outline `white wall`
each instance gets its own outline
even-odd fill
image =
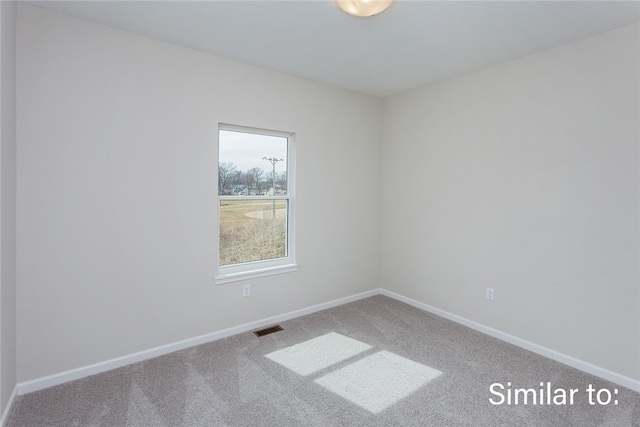
[[[20,4],[18,10],[18,291],[18,382],[28,381],[372,289],[381,287],[634,379],[640,380],[639,175],[638,25],[630,26],[384,100],[384,125],[380,100],[175,46]],[[220,122],[297,132],[298,190],[298,272],[253,281],[252,297],[242,299],[240,283],[214,286],[215,256],[216,132]],[[497,290],[493,304],[483,298],[487,285]]]
[[[16,384],[16,212],[16,44],[16,1],[1,1],[0,6],[0,159],[0,413],[4,412]]]
[[[486,69],[384,100],[384,196],[381,286],[408,297],[628,377],[640,381],[639,182],[639,32],[636,24]],[[484,299],[486,286],[495,288],[495,302]]]
[[[18,382],[23,382],[377,288],[378,284],[380,209],[381,100],[232,61],[20,4],[18,8],[18,243]],[[297,246],[299,271],[252,281],[252,297],[242,298],[243,282],[214,286],[217,234],[216,213],[217,122],[296,132],[297,136]]]

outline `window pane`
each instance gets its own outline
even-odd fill
[[[287,145],[288,141],[286,137],[256,134],[225,130],[219,130],[219,146],[218,195],[247,195],[251,196],[266,195],[286,195],[287,183]]]
[[[287,257],[287,224],[288,200],[282,200],[239,199],[240,200],[221,200],[219,206],[220,266]]]

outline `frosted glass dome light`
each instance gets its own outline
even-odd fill
[[[393,0],[336,0],[336,2],[341,9],[352,15],[362,17],[369,17],[380,13],[389,7]]]

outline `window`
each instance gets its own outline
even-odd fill
[[[221,124],[219,128],[218,199],[218,272],[215,283],[223,283],[296,270],[294,247],[294,213],[293,134]]]

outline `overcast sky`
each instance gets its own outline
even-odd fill
[[[276,163],[276,172],[278,173],[286,171],[287,138],[275,136],[260,135],[233,131],[220,130],[219,135],[219,162],[232,162],[239,171],[246,171],[255,167],[261,168],[267,172],[271,172],[273,167],[269,161],[262,159],[264,157],[270,158],[272,157],[284,160]]]

